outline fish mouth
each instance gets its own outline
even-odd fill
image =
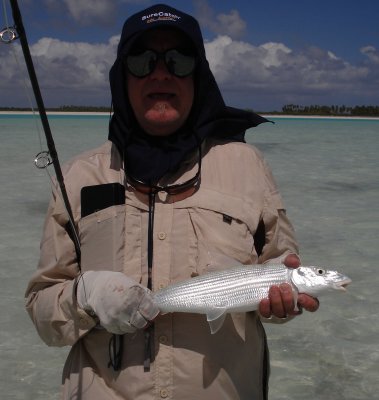
[[[346,291],[347,287],[352,281],[350,278],[346,278],[335,284],[335,288],[342,291]]]

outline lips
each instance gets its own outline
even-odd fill
[[[174,93],[158,92],[154,92],[149,94],[148,93],[148,98],[152,99],[153,100],[159,100],[163,101],[164,100],[169,100],[176,96],[175,95]]]

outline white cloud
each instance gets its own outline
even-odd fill
[[[379,82],[379,51],[373,46],[362,47],[361,51],[366,59],[360,64],[351,64],[329,51],[314,47],[310,47],[300,51],[294,50],[282,43],[270,42],[257,46],[245,41],[234,40],[229,36],[223,35],[205,43],[206,52],[212,70],[228,104],[255,108],[253,104],[260,104],[259,109],[279,109],[282,105],[294,102],[302,104],[316,103],[321,104],[346,104],[350,101],[356,104],[369,104],[378,103],[379,99],[376,82]],[[119,36],[114,36],[106,43],[69,42],[50,38],[43,38],[31,46],[31,51],[43,94],[49,107],[67,104],[107,105],[110,99],[109,80],[109,70],[115,58]],[[26,75],[21,49],[18,43],[7,46],[0,46],[0,56],[2,60],[0,64],[0,91],[2,95],[2,105],[15,105],[15,95],[20,99],[16,104],[26,103],[22,80]],[[17,53],[20,65],[16,63],[11,53],[12,48]]]
[[[240,16],[238,10],[231,10],[229,14],[219,14],[215,17],[217,21],[214,27],[214,31],[217,33],[224,33],[233,37],[240,37],[245,33],[246,29],[246,23]]]
[[[329,57],[330,58],[334,60],[338,60],[339,59],[333,52],[329,51],[327,51],[327,53]]]
[[[269,42],[260,46],[261,49],[265,50],[264,58],[262,60],[263,65],[267,68],[272,67],[276,67],[280,66],[282,62],[282,58],[286,55],[290,54],[293,51],[281,43]]]
[[[296,52],[281,43],[267,43],[257,46],[241,41],[235,41],[226,36],[220,36],[206,44],[207,55],[212,69],[220,86],[232,90],[243,89],[248,90],[262,88],[272,91],[278,91],[305,92],[311,90],[317,92],[335,89],[347,91],[354,85],[363,84],[368,73],[367,67],[361,66],[354,66],[340,59],[332,53],[315,47],[311,47],[302,52]]]
[[[204,28],[208,29],[212,32],[216,34],[223,34],[234,38],[242,37],[246,30],[246,23],[241,17],[238,11],[234,9],[231,10],[229,14],[220,13],[216,15],[212,9],[205,0],[195,0],[194,4],[196,11],[196,15],[200,25]]]
[[[47,6],[56,13],[62,12],[66,12],[78,23],[82,25],[89,25],[98,23],[107,24],[114,22],[116,15],[117,9],[120,3],[140,4],[142,6],[146,4],[147,0],[43,0],[46,6]]]
[[[68,42],[50,38],[43,38],[34,44],[30,48],[41,90],[46,98],[46,106],[58,106],[64,104],[98,104],[107,105],[109,101],[109,70],[115,58],[119,37],[115,36],[109,39],[108,43],[100,44],[91,44],[83,42]],[[23,80],[27,81],[22,53],[19,44],[14,44],[14,48],[1,46],[0,55],[2,59],[8,61],[0,63],[0,73],[3,78],[1,84],[1,91],[11,91],[16,92],[20,103],[25,96]],[[16,58],[11,54],[14,50]],[[25,97],[23,103],[27,103]]]
[[[379,64],[379,50],[378,50],[373,46],[365,46],[360,49],[361,53],[365,55],[368,59],[369,61],[374,63],[375,64]]]
[[[65,12],[78,23],[81,25],[88,25],[96,23],[107,24],[111,23],[114,19],[116,14],[117,2],[118,1],[108,0],[43,0],[48,8],[56,13],[60,13]]]
[[[31,52],[36,61],[38,68],[43,74],[41,81],[46,87],[50,87],[89,88],[103,87],[107,85],[108,77],[108,72],[111,64],[110,60],[114,60],[118,41],[118,37],[112,37],[107,44],[92,44],[81,42],[72,43],[49,38],[42,38],[31,47]]]
[[[116,3],[111,0],[64,0],[70,13],[76,21],[92,22],[93,20],[104,21],[108,21],[114,18],[116,7],[115,9]]]

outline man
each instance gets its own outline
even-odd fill
[[[264,331],[257,312],[229,315],[219,333],[211,335],[204,315],[172,313],[160,316],[150,292],[174,282],[237,263],[247,264],[284,262],[291,267],[298,267],[297,247],[278,192],[269,169],[256,149],[244,143],[245,130],[267,120],[253,113],[226,107],[207,62],[201,32],[195,19],[173,8],[160,4],[137,13],[125,22],[116,59],[110,73],[110,79],[114,111],[109,130],[109,141],[99,148],[80,155],[65,167],[64,175],[81,243],[81,263],[77,258],[74,247],[66,228],[67,216],[59,196],[54,192],[46,220],[39,267],[27,290],[27,308],[42,339],[50,345],[73,346],[63,372],[63,399],[267,399],[268,358]],[[261,302],[260,311],[261,317],[287,319],[295,315],[293,297],[289,285],[271,288],[269,298]],[[313,311],[319,306],[317,300],[301,294],[298,301],[300,307]]]

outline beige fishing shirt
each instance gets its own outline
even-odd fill
[[[108,366],[109,358],[108,346],[111,334],[96,326],[96,320],[77,307],[74,290],[78,269],[73,243],[66,232],[67,214],[55,188],[44,226],[39,266],[27,289],[27,309],[41,338],[50,346],[73,346],[63,370],[62,387],[62,398],[86,400],[151,400],[155,399],[196,400],[229,399],[260,400],[265,398],[267,378],[267,355],[265,349],[265,336],[260,319],[255,312],[229,315],[220,331],[212,336],[204,315],[179,313],[159,316],[155,321],[154,354],[150,372],[144,372],[144,331],[125,335],[122,368],[119,372]],[[156,196],[154,226],[153,291],[171,283],[238,263],[249,264],[282,261],[288,253],[297,253],[293,230],[284,212],[282,201],[269,169],[256,148],[243,143],[225,144],[208,140],[203,147],[203,160],[200,189],[190,196],[168,196],[163,192]],[[147,197],[127,187],[125,205],[111,206],[80,219],[80,190],[84,186],[115,182],[125,185],[122,161],[114,145],[108,141],[103,146],[80,155],[64,167],[65,181],[75,221],[78,226],[82,252],[82,270],[108,270],[121,271],[142,284],[147,285],[147,258],[148,206]],[[197,168],[197,156],[193,156],[183,167],[169,183],[183,182],[195,175]],[[265,243],[262,254],[258,257],[253,238],[258,225],[263,222],[265,227]]]

